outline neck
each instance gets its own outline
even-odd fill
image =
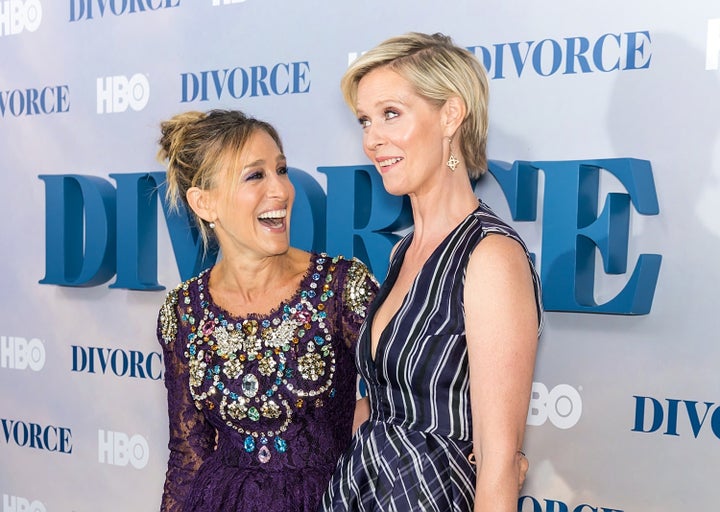
[[[423,193],[413,193],[409,195],[412,208],[415,233],[413,243],[420,243],[427,238],[431,243],[438,238],[442,238],[478,207],[478,200],[466,175],[460,176],[453,176],[440,186],[435,186]],[[456,173],[460,173],[462,169],[458,168]]]
[[[291,248],[286,254],[256,259],[224,258],[212,269],[209,281],[209,286],[214,301],[227,310],[238,314],[251,313],[264,313],[286,299],[296,290],[309,263],[307,253]]]

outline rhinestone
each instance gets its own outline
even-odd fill
[[[258,459],[262,464],[269,462],[269,461],[271,457],[270,451],[266,445],[263,445],[258,452]]]
[[[274,446],[276,450],[280,453],[284,453],[287,449],[287,445],[286,441],[279,437],[276,437],[274,441]]]
[[[254,451],[255,449],[255,442],[252,436],[247,436],[244,442],[244,448],[246,452],[250,453]]]
[[[253,397],[257,394],[259,386],[257,378],[252,374],[247,374],[243,377],[242,386],[243,394],[247,397]]]

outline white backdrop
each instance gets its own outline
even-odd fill
[[[365,166],[358,126],[343,103],[337,84],[350,58],[390,36],[412,30],[446,33],[488,59],[491,83],[489,158],[503,163],[636,159],[650,163],[659,212],[643,213],[631,204],[626,269],[614,275],[603,269],[601,251],[596,249],[593,295],[599,309],[625,288],[641,254],[662,256],[656,288],[643,291],[653,302],[644,314],[549,311],[539,354],[525,446],[532,465],[518,508],[524,512],[642,511],[663,512],[714,510],[718,499],[716,461],[720,459],[720,382],[717,377],[719,317],[714,296],[720,277],[720,4],[712,0],[608,2],[404,1],[332,2],[263,0],[0,0],[0,165],[5,181],[0,190],[4,248],[0,255],[0,420],[0,491],[3,511],[153,511],[159,507],[167,455],[167,417],[154,320],[166,290],[143,291],[109,287],[114,278],[89,287],[38,283],[62,254],[46,240],[57,211],[48,206],[48,176],[96,176],[116,188],[115,175],[163,171],[155,159],[159,122],[187,109],[237,108],[277,125],[291,166],[305,171],[326,191],[326,177],[318,167]],[[513,221],[544,269],[557,262],[543,261],[543,248],[559,235],[546,219],[560,205],[544,203],[549,175],[539,172],[537,219]],[[157,208],[157,282],[168,289],[179,282],[180,276],[162,211]],[[221,80],[223,70],[273,68],[278,64],[279,83],[267,77],[268,93],[242,93]],[[512,213],[497,181],[489,174],[478,184],[477,193],[509,221]],[[628,184],[601,170],[597,214],[604,208],[609,192],[628,195]],[[207,76],[207,100],[190,86]],[[122,364],[135,360],[143,371]],[[545,282],[546,293],[558,284]]]

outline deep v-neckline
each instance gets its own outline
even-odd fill
[[[397,253],[391,264],[390,271],[382,295],[376,298],[369,316],[367,327],[368,344],[367,357],[372,367],[376,367],[378,362],[378,355],[382,353],[381,347],[385,345],[389,328],[397,322],[400,312],[404,310],[409,297],[413,294],[419,279],[432,260],[436,258],[448,241],[477,211],[480,206],[479,205],[452,229],[447,234],[433,250],[415,275],[406,293],[402,299],[399,306],[389,318],[387,323],[380,332],[377,344],[373,354],[373,346],[372,329],[377,311],[383,304],[396,282],[410,244],[414,236],[414,232],[409,234],[397,247]]]
[[[375,302],[371,312],[368,324],[368,357],[373,366],[377,361],[377,357],[380,346],[389,328],[395,321],[399,313],[403,308],[408,297],[413,290],[415,283],[423,269],[422,265],[411,283],[405,295],[402,299],[399,306],[390,317],[388,321],[379,334],[377,345],[375,345],[375,351],[373,354],[373,345],[372,328],[375,321],[376,314],[380,307],[384,302],[397,281],[405,256],[408,247],[415,233],[411,233],[397,249],[398,250],[392,262],[390,272],[386,281],[387,285],[383,289],[382,296],[378,298]]]

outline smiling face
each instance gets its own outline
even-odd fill
[[[366,154],[373,162],[380,173],[386,190],[393,195],[417,194],[441,180],[444,170],[444,161],[447,157],[443,143],[446,136],[444,107],[436,105],[417,94],[411,84],[402,76],[386,67],[380,67],[368,73],[358,82],[356,112],[363,131],[363,147]]]
[[[294,189],[288,177],[286,159],[271,136],[260,128],[252,134],[240,154],[227,159],[228,167],[220,172],[216,185],[208,194],[208,220],[216,223],[215,232],[225,257],[237,253],[262,257],[272,256],[286,253],[289,248],[289,230],[290,214],[294,198]]]

